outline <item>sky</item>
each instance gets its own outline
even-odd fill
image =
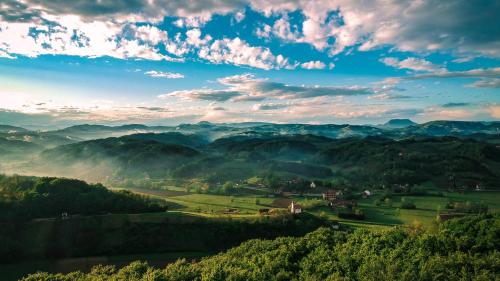
[[[414,121],[453,120],[498,121],[500,115],[500,1],[436,0],[394,1],[388,0],[361,1],[353,0],[207,0],[201,1],[183,0],[0,0],[0,124],[46,128],[57,128],[83,123],[116,125],[130,123],[141,123],[151,125],[172,125],[205,121],[220,123],[237,122],[380,124],[395,118],[408,118]]]

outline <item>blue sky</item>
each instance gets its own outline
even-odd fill
[[[420,122],[439,119],[454,120],[500,120],[500,24],[498,20],[500,1],[458,1],[271,1],[267,0],[231,1],[143,1],[139,0],[89,1],[7,0],[0,2],[0,123],[48,128],[87,123],[111,124],[138,123],[165,125],[200,121],[223,122],[264,121],[273,122],[379,124],[393,118],[408,118]]]

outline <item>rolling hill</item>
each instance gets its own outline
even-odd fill
[[[63,171],[71,175],[92,180],[100,180],[110,178],[171,178],[194,179],[215,183],[244,180],[255,176],[266,177],[272,174],[284,180],[296,177],[308,179],[320,179],[340,184],[360,187],[366,185],[375,186],[431,183],[438,187],[453,188],[466,187],[473,188],[477,185],[493,188],[500,187],[500,148],[494,144],[468,139],[453,137],[416,137],[399,140],[378,136],[358,137],[335,139],[312,135],[291,135],[287,136],[268,134],[258,138],[258,134],[233,136],[216,140],[208,144],[206,140],[196,135],[185,135],[178,133],[163,133],[161,134],[138,134],[127,136],[86,141],[57,147],[43,152],[38,160],[33,163],[36,167],[50,168],[51,171]]]
[[[167,176],[169,170],[192,158],[196,157],[200,154],[197,150],[184,146],[173,144],[166,144],[151,140],[137,139],[123,137],[121,138],[110,138],[87,141],[61,146],[42,152],[39,159],[34,164],[34,168],[40,167],[47,168],[52,172],[62,171],[70,175],[74,175],[93,180],[113,176],[134,178],[152,176]]]

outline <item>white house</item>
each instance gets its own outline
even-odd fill
[[[364,190],[362,194],[364,198],[366,198],[372,196],[372,192],[369,190]]]
[[[310,185],[310,188],[316,188],[316,185],[313,180]]]
[[[295,203],[292,201],[290,208],[291,213],[294,214],[300,214],[302,212],[301,207],[300,205]]]

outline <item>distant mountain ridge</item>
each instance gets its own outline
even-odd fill
[[[409,119],[393,119],[382,125],[321,124],[317,125],[305,124],[281,124],[258,122],[236,123],[213,123],[204,121],[194,124],[181,124],[177,126],[150,126],[135,124],[116,126],[94,125],[77,125],[60,130],[44,132],[48,134],[65,135],[85,139],[90,139],[102,137],[118,137],[124,135],[139,133],[156,133],[177,132],[185,134],[196,134],[214,140],[221,137],[243,134],[250,131],[256,134],[313,134],[333,138],[379,136],[394,138],[423,135],[434,136],[444,136],[448,135],[463,136],[478,134],[500,134],[500,122],[493,121],[489,122],[469,121],[432,121],[420,124],[414,122]]]
[[[383,125],[384,127],[395,128],[402,128],[415,125],[419,125],[409,119],[391,119]]]
[[[181,124],[177,126],[149,126],[141,124],[130,124],[115,126],[83,124],[52,131],[32,131],[19,127],[7,125],[0,125],[0,139],[3,144],[2,151],[23,151],[24,147],[28,153],[35,153],[60,145],[74,143],[82,141],[114,137],[131,136],[128,138],[156,140],[161,143],[172,142],[195,148],[221,138],[233,137],[242,138],[259,138],[294,135],[313,135],[335,139],[356,137],[360,138],[376,136],[394,139],[401,139],[417,137],[453,136],[463,138],[471,138],[492,143],[500,143],[500,122],[496,121],[487,122],[465,121],[445,121],[439,120],[418,124],[408,119],[393,119],[382,125],[321,124],[317,125],[305,124],[279,124],[260,122],[226,123],[213,123],[204,121],[194,124]]]
[[[10,133],[23,132],[27,132],[28,130],[24,128],[15,126],[7,125],[0,125],[0,133]]]

